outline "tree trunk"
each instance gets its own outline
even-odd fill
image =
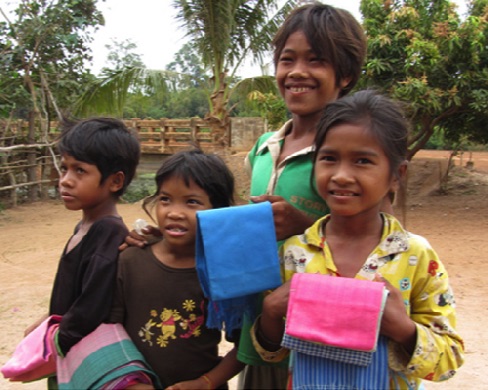
[[[216,148],[221,149],[226,148],[230,146],[229,138],[230,128],[230,121],[227,117],[225,122],[214,117],[207,117],[206,119],[209,124],[212,136],[212,143]]]
[[[27,163],[29,166],[28,171],[27,169],[28,182],[32,182],[37,181],[37,177],[36,154],[37,154],[36,149],[29,149],[27,152]],[[37,115],[35,111],[31,111],[29,114],[29,123],[28,144],[34,144],[35,140],[36,128],[35,129]],[[29,187],[29,201],[32,202],[36,201],[38,198],[39,185],[33,185]]]
[[[204,118],[208,121],[211,131],[213,144],[218,148],[225,148],[230,146],[230,119],[227,107],[226,89],[227,85],[225,82],[226,73],[222,72],[219,77],[218,89],[214,91],[210,97],[211,105],[211,112]]]

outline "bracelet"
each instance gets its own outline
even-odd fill
[[[265,347],[261,345],[257,337],[257,333],[261,333],[259,329],[259,320],[261,316],[258,316],[251,328],[250,332],[252,343],[255,349],[260,356],[262,360],[273,363],[282,361],[289,353],[288,349],[275,344],[271,342],[270,345],[280,347],[275,351],[268,351]]]
[[[259,315],[256,320],[254,324],[255,335],[259,337],[257,337],[258,343],[261,339],[268,347],[271,347],[275,349],[275,350],[279,350],[281,346],[280,343],[277,343],[268,339],[263,333],[260,325],[261,315]]]
[[[204,374],[200,377],[204,379],[208,386],[208,389],[213,389],[212,381],[210,379],[207,375],[208,374]]]

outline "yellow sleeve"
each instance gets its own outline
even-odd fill
[[[393,352],[390,356],[390,367],[396,371],[401,371],[410,376],[435,381],[440,381],[448,379],[454,375],[456,371],[464,362],[464,347],[462,339],[456,330],[456,317],[454,296],[450,287],[447,272],[444,266],[433,249],[424,243],[420,243],[418,250],[411,248],[418,256],[418,266],[414,277],[412,294],[410,298],[411,311],[410,316],[417,326],[417,343],[413,355],[409,357],[398,344],[393,346]],[[417,244],[413,241],[413,245]]]

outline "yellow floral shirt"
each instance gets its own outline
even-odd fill
[[[452,377],[463,362],[464,347],[462,339],[455,330],[456,322],[455,303],[452,291],[449,285],[447,272],[437,255],[425,238],[406,231],[397,219],[387,214],[382,214],[384,222],[382,237],[379,244],[370,254],[356,278],[372,280],[377,271],[402,293],[406,310],[417,326],[417,343],[412,357],[399,345],[390,340],[389,347],[390,387],[396,389],[418,388],[422,379],[437,381],[447,380]],[[302,272],[327,274],[337,276],[339,275],[323,233],[323,226],[327,223],[329,215],[320,219],[303,234],[289,238],[280,249],[281,266],[285,281],[290,279],[294,273]]]

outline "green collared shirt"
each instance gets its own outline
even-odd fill
[[[265,134],[261,136],[246,158],[246,165],[251,177],[250,196],[269,195],[280,195],[292,205],[314,219],[318,219],[328,213],[328,207],[322,198],[312,188],[311,176],[313,165],[312,160],[314,149],[311,145],[287,157],[281,163],[277,163],[286,133],[291,126],[291,121],[288,121],[279,131]]]

